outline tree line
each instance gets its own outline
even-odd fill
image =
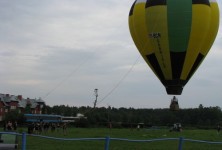
[[[76,124],[80,126],[88,127],[92,127],[107,126],[110,122],[115,127],[135,127],[139,123],[140,123],[147,127],[156,126],[169,126],[175,123],[180,123],[184,126],[190,127],[209,128],[215,127],[222,122],[222,113],[221,108],[217,106],[215,107],[204,107],[201,103],[198,108],[191,108],[181,109],[178,111],[171,111],[167,108],[159,109],[146,108],[140,109],[130,108],[126,108],[120,107],[122,108],[106,107],[94,108],[87,106],[78,107],[72,106],[73,107],[62,105],[58,106],[58,105],[52,107],[48,106],[45,107],[45,111],[49,114],[56,114],[66,116],[75,116],[79,113],[84,114],[87,119],[80,119]]]
[[[222,123],[222,113],[221,108],[217,106],[215,107],[204,107],[200,104],[198,108],[191,108],[181,109],[178,111],[171,111],[167,108],[158,109],[146,108],[148,109],[125,108],[103,107],[95,108],[88,106],[84,106],[78,107],[74,106],[56,105],[51,107],[46,105],[43,109],[43,114],[53,114],[67,116],[75,116],[79,113],[83,114],[87,119],[81,118],[73,124],[77,127],[104,127],[108,126],[112,123],[112,127],[120,127],[118,128],[124,127],[128,128],[132,127],[136,127],[139,123],[145,127],[162,126],[170,126],[174,123],[181,123],[185,127],[211,128],[215,128],[218,124]],[[14,114],[10,113],[5,118],[9,120],[9,119],[13,120],[13,116],[15,119],[19,119],[18,122],[24,121],[22,114],[15,114],[17,112],[13,112]],[[29,113],[29,109],[26,109],[25,113]]]

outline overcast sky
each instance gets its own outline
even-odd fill
[[[95,99],[94,89],[98,88],[98,107],[106,106],[118,107],[151,108],[168,108],[173,95],[167,95],[164,87],[142,59],[133,42],[130,35],[128,25],[128,14],[133,0],[56,0],[0,0],[0,93],[16,95],[23,95],[24,98],[41,98],[49,105],[92,106]],[[201,104],[206,107],[211,106],[217,106],[222,107],[222,28],[221,26],[214,44],[205,60],[185,87],[181,96],[177,96],[181,108],[193,108],[197,107]],[[222,2],[219,0],[219,6],[222,10]]]

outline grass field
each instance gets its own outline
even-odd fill
[[[50,132],[41,135],[52,136],[52,137],[73,138],[103,138],[108,136],[112,138],[123,138],[135,140],[143,140],[161,138],[175,138],[182,137],[188,139],[202,140],[211,141],[222,141],[222,134],[217,134],[216,130],[184,130],[181,132],[169,132],[169,130],[165,129],[152,130],[148,129],[140,129],[138,132],[135,128],[134,130],[128,129],[117,129],[95,128],[67,128],[67,135],[63,135],[62,131],[52,133]],[[102,140],[98,141],[63,141],[48,139],[43,139],[45,138],[27,136],[27,150],[72,150],[70,149],[79,150],[103,150],[106,142]],[[170,150],[178,150],[178,140],[163,141],[147,142],[137,142],[117,141],[111,140],[109,145],[110,150]],[[200,143],[186,142],[186,140],[183,144],[183,149],[186,150],[222,150],[222,144],[212,144]],[[21,139],[20,138],[19,142],[21,146]]]

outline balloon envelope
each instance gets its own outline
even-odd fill
[[[165,87],[168,94],[181,95],[183,88],[192,76],[199,66],[209,51],[217,35],[219,24],[219,9],[216,0],[136,0],[132,6],[129,15],[129,27],[132,38],[137,48],[144,59]]]

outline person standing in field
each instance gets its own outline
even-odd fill
[[[138,123],[137,128],[138,132],[140,129],[140,125]]]
[[[62,125],[63,130],[63,134],[66,135],[66,131],[67,125],[64,121],[63,127]]]
[[[60,130],[60,123],[57,123],[57,132],[61,131]]]
[[[13,124],[13,127],[16,132],[17,129],[17,124],[16,120]]]
[[[7,130],[10,131],[13,129],[12,122],[10,121],[8,121],[7,126]]]
[[[220,133],[220,129],[221,129],[220,125],[218,123],[217,130],[218,135]]]
[[[4,122],[3,129],[3,131],[6,131],[7,129],[7,124],[8,123]]]

